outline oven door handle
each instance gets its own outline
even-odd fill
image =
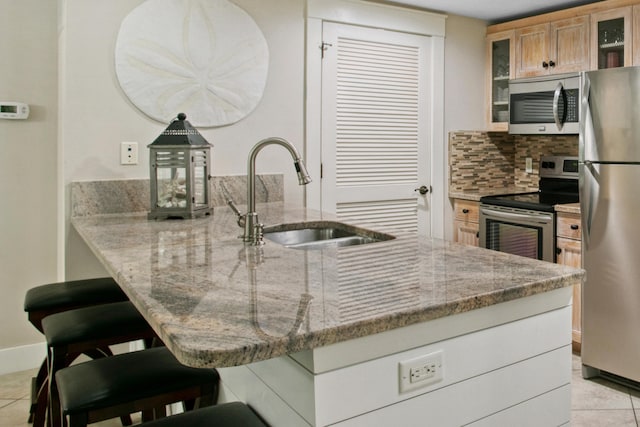
[[[553,221],[552,215],[543,215],[545,214],[538,215],[522,214],[507,212],[498,211],[490,209],[485,208],[481,208],[481,212],[486,216],[489,216],[500,219],[523,220],[529,222],[533,222],[545,224]]]

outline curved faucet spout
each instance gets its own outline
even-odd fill
[[[257,230],[260,226],[257,216],[255,205],[255,164],[257,155],[264,146],[275,144],[282,146],[287,149],[293,158],[300,185],[306,185],[312,181],[307,171],[306,166],[303,160],[295,147],[283,138],[275,137],[271,137],[262,140],[255,145],[249,153],[247,169],[247,197],[248,211],[246,215],[245,226],[245,230],[243,238],[244,242],[255,245],[259,245],[263,244],[261,231]]]

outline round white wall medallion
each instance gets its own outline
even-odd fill
[[[180,112],[186,113],[192,125],[202,127],[212,127],[232,124],[248,115],[257,105],[262,97],[268,73],[269,53],[265,38],[253,19],[243,10],[226,0],[147,0],[131,12],[122,22],[115,46],[115,69],[121,88],[133,104],[148,116],[163,123],[169,123]]]

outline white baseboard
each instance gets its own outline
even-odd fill
[[[0,349],[0,375],[32,369],[39,368],[46,355],[46,343],[44,342],[33,344],[10,348]]]
[[[0,349],[0,375],[32,369],[39,368],[46,355],[46,343],[44,342],[34,344],[10,348]],[[119,344],[111,347],[111,350],[116,354],[132,351],[142,350],[144,347],[143,341],[133,341],[135,342]],[[86,356],[79,356],[82,358],[86,358]]]

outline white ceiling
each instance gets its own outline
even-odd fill
[[[602,0],[388,0],[387,3],[392,3],[408,5],[424,9],[480,19],[493,23],[502,22],[517,18],[539,14],[544,12],[558,10],[590,3],[594,3]]]

